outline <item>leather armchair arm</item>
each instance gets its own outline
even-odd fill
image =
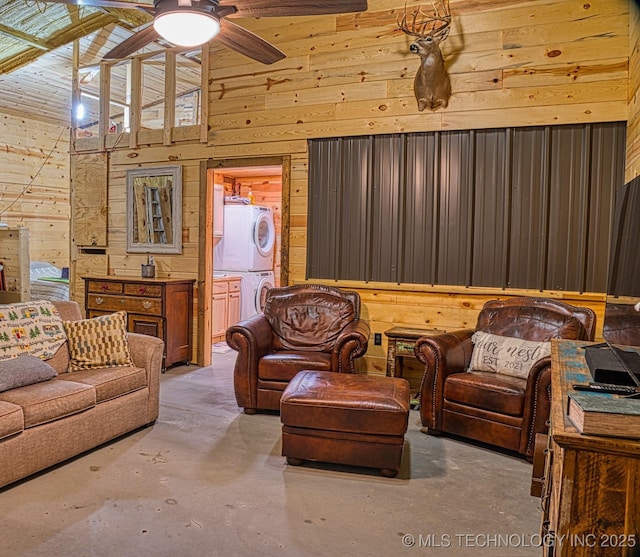
[[[226,332],[226,342],[230,347],[239,352],[236,361],[234,375],[234,384],[237,403],[241,407],[251,410],[257,408],[257,395],[258,363],[259,359],[271,351],[272,341],[272,330],[269,322],[264,315],[260,314],[229,327]]]
[[[331,356],[332,360],[332,369],[340,373],[355,373],[355,359],[365,354],[368,347],[368,341],[370,333],[370,328],[367,322],[359,319],[351,322],[344,327],[340,333],[333,348]]]
[[[441,431],[442,423],[442,411],[444,384],[447,376],[456,373],[466,372],[471,358],[473,346],[471,339],[474,332],[471,328],[438,335],[421,337],[414,346],[414,352],[418,360],[425,364],[425,368],[420,389],[420,410],[422,425],[435,433]]]
[[[525,393],[523,420],[523,430],[521,438],[519,452],[525,455],[530,461],[533,457],[536,433],[545,433],[549,430],[547,424],[550,415],[551,393],[551,361],[549,356],[537,362],[532,368],[528,376]]]

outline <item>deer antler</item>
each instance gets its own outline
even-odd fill
[[[450,31],[451,17],[449,5],[449,0],[437,0],[436,4],[433,0],[429,0],[435,13],[430,15],[423,12],[420,6],[408,16],[406,4],[402,18],[397,17],[397,25],[404,33],[414,37],[424,38],[428,36],[436,38],[441,42],[446,39]]]

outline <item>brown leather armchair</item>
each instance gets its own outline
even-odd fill
[[[634,304],[610,303],[606,303],[605,314],[603,329],[603,335],[606,340],[613,344],[636,346],[640,346],[640,314],[635,308]]]
[[[356,373],[354,360],[366,353],[370,331],[367,323],[360,320],[360,298],[358,293],[327,286],[312,284],[269,289],[266,297],[264,313],[254,316],[227,329],[226,340],[229,346],[238,352],[234,372],[234,386],[237,403],[249,415],[261,410],[280,410],[280,397],[292,378],[301,370],[331,371],[341,373]]]
[[[520,297],[504,300],[493,300],[486,303],[478,316],[476,328],[461,330],[419,339],[415,346],[415,355],[425,366],[420,394],[421,400],[420,409],[422,425],[426,427],[429,434],[450,433],[514,451],[532,459],[536,433],[546,432],[550,408],[550,356],[536,362],[526,378],[469,369],[473,347],[471,338],[475,331],[538,342],[547,341],[555,337],[578,340],[594,340],[595,314],[589,308],[575,307],[552,299]]]

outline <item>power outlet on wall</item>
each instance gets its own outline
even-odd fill
[[[381,345],[382,342],[381,333],[374,333],[374,345]]]

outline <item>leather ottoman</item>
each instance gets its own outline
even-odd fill
[[[400,468],[410,405],[410,391],[408,381],[400,378],[305,370],[298,373],[290,382],[282,395],[280,405],[282,427],[282,453],[290,465],[301,465],[305,459],[340,464],[377,468],[383,476],[391,477],[396,476]]]

